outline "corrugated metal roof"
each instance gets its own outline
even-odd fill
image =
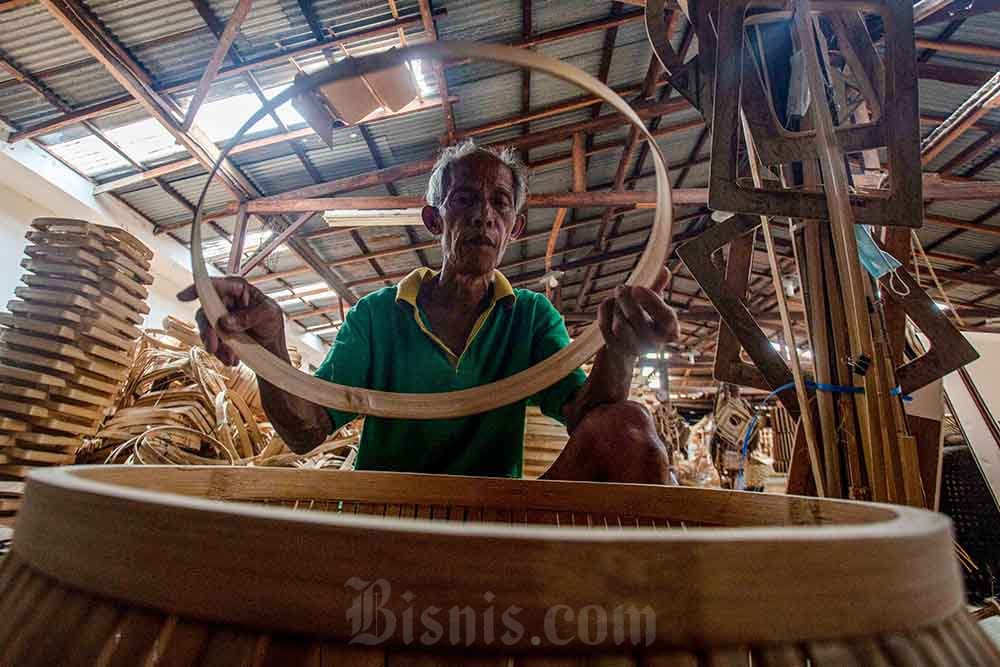
[[[178,81],[191,82],[174,97],[184,103],[217,42],[191,3],[166,0],[89,0],[86,4],[162,85]],[[39,5],[4,13],[0,47],[31,72],[83,60],[83,65],[49,74],[42,80],[74,107],[119,96],[124,92]],[[476,62],[447,68],[450,93],[460,98],[453,108],[459,131],[517,115],[521,109],[521,72],[507,66]],[[234,45],[245,59],[260,58],[315,41],[298,1],[257,0]],[[442,38],[503,42],[519,40],[523,30],[520,4],[501,0],[439,0],[448,14],[435,20]],[[385,167],[431,158],[440,150],[445,125],[440,108],[369,123],[368,130]],[[289,144],[281,143],[232,156],[232,160],[265,195],[311,184],[312,178]],[[313,136],[300,140],[309,161],[325,180],[369,172],[377,168],[365,142],[353,128],[336,131],[333,150]],[[312,4],[321,27],[342,35],[385,24],[392,19],[386,0],[323,0]],[[618,26],[608,83],[617,86],[641,84],[652,56],[641,20]],[[613,3],[534,0],[533,27],[537,34],[609,16]],[[159,223],[188,220],[191,213],[150,181],[127,187],[119,195],[144,215]],[[605,30],[538,46],[538,51],[597,75],[601,61]],[[0,113],[25,126],[54,117],[60,113],[25,87],[5,86],[0,72]],[[998,238],[929,224],[918,233],[926,246],[952,235],[938,250],[978,258],[998,250]],[[947,116],[973,91],[970,87],[925,80],[920,83],[921,109],[924,114]],[[535,111],[582,95],[571,85],[536,73],[531,76],[530,107]],[[951,40],[997,46],[1000,42],[995,14],[966,20]],[[657,139],[669,163],[681,164],[691,156],[703,128],[693,127]],[[620,146],[591,154],[587,178],[591,187],[612,182],[622,156]],[[572,184],[569,161],[534,170],[532,184],[534,191],[567,191]],[[991,210],[992,202],[935,202],[930,213],[971,221]],[[188,202],[195,202],[206,179],[202,167],[192,167],[165,178]],[[323,259],[358,255],[358,246],[347,233],[317,238],[312,244]],[[409,238],[402,228],[362,229],[360,236],[371,251],[403,245]],[[292,64],[282,61],[255,73],[265,90],[290,84],[296,72]],[[593,106],[529,123],[531,133],[592,118]],[[937,52],[929,62],[996,71],[993,60]],[[215,82],[209,101],[250,92],[243,76]],[[416,254],[410,251],[377,259],[378,266],[390,274],[416,267]],[[532,148],[527,155],[532,162],[569,155],[569,140]],[[545,254],[545,237],[512,246],[507,262]],[[333,269],[346,280],[365,280],[376,275],[371,262],[361,261]],[[140,107],[97,120],[102,129],[117,128],[147,117]],[[592,243],[599,226],[592,224],[561,235],[560,246]],[[936,169],[983,135],[973,130],[949,147],[930,167]],[[552,223],[553,209],[528,211],[530,233],[544,232]],[[397,181],[396,188],[401,195],[422,196],[427,175]],[[478,136],[479,143],[500,142],[519,137],[523,129],[518,125]],[[352,46],[352,54],[387,48],[399,40],[392,34]],[[650,211],[624,217],[618,231],[626,233],[649,226]],[[683,187],[702,187],[708,180],[708,162],[689,169]],[[267,268],[282,270],[303,264],[293,253],[283,252],[268,259]],[[627,125],[599,133],[592,141],[598,146],[627,139]],[[213,183],[207,205],[212,209],[233,201],[229,192]],[[208,0],[212,11],[224,24],[237,0]],[[86,133],[75,126],[45,137],[49,144],[83,137]],[[664,118],[664,128],[698,117],[691,109]],[[576,209],[568,220],[600,217],[604,209]],[[946,24],[918,27],[919,36],[935,39]],[[630,266],[635,258],[624,258],[602,268],[602,275]],[[644,236],[641,232],[612,242],[612,248],[634,245]],[[418,15],[416,0],[397,2],[403,16]],[[515,267],[514,276],[541,269],[542,263],[538,260]],[[310,285],[318,277],[305,274],[290,278],[285,284]],[[1000,181],[1000,160],[978,176]],[[381,287],[381,281],[360,283],[354,290],[360,295]],[[563,262],[587,256],[590,247],[559,255]],[[316,53],[297,59],[301,66],[321,63],[323,55]],[[1000,111],[995,111],[982,122],[1000,125]],[[957,173],[991,156],[987,152],[960,168]],[[407,29],[410,38],[422,37],[421,25]],[[650,178],[638,180],[636,189],[652,189]],[[387,194],[382,186],[353,194]],[[157,158],[158,164],[186,156],[182,153]],[[231,231],[234,219],[216,221],[222,229]],[[303,231],[319,230],[326,224],[317,219]],[[434,263],[441,253],[432,248],[425,253]],[[566,280],[579,280],[585,272],[576,269]],[[417,227],[415,237],[426,241],[428,233]],[[634,155],[625,172],[631,176],[636,166]],[[177,231],[178,239],[187,240],[188,228]],[[695,157],[708,155],[707,141]],[[316,324],[327,318],[311,318],[305,322]],[[642,171],[653,170],[648,158]],[[621,11],[637,11],[627,4]]]

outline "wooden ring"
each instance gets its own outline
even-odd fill
[[[504,46],[470,42],[435,42],[342,61],[311,75],[285,90],[252,115],[225,147],[213,166],[197,204],[191,236],[191,262],[195,286],[207,319],[218,331],[217,322],[227,311],[212,284],[202,251],[201,225],[208,188],[229,152],[245,133],[266,115],[295,96],[345,76],[354,76],[387,68],[407,60],[480,59],[536,70],[579,86],[602,100],[624,116],[648,143],[655,168],[657,199],[654,221],[646,247],[627,285],[652,286],[669,253],[672,230],[672,197],[665,160],[655,139],[635,112],[623,99],[595,78],[566,63],[528,51]],[[283,390],[322,406],[359,414],[412,419],[444,419],[482,413],[532,396],[567,376],[596,354],[604,342],[595,322],[568,346],[527,370],[495,382],[466,390],[425,394],[401,394],[340,385],[298,371],[245,335],[225,336],[226,343],[261,377]]]

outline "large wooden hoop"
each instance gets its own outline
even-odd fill
[[[652,285],[669,252],[672,232],[672,199],[665,161],[655,140],[639,117],[624,100],[598,80],[570,65],[529,51],[509,47],[469,42],[438,42],[366,56],[349,62],[342,61],[285,90],[255,113],[228,143],[214,165],[197,204],[191,236],[192,273],[201,304],[209,321],[214,325],[227,311],[211,283],[201,246],[201,224],[205,197],[212,179],[229,152],[245,133],[267,114],[298,94],[342,77],[383,69],[409,59],[473,58],[492,61],[539,71],[574,84],[603,100],[626,118],[648,143],[656,174],[657,200],[654,222],[646,248],[626,284],[644,286]],[[483,412],[524,399],[548,387],[578,368],[598,351],[604,341],[595,323],[568,346],[530,369],[496,382],[467,390],[426,394],[405,394],[377,391],[335,384],[297,371],[244,335],[226,337],[226,341],[259,376],[284,390],[323,406],[360,414],[411,419],[437,419],[459,417]]]
[[[354,577],[369,582],[384,578],[393,592],[383,603],[400,619],[406,605],[402,592],[412,591],[419,609],[471,607],[479,619],[486,608],[517,609],[526,630],[511,650],[546,655],[678,647],[693,651],[750,644],[759,647],[894,636],[937,627],[964,612],[961,580],[946,516],[912,508],[835,500],[650,485],[538,481],[410,474],[216,466],[72,466],[35,471],[30,475],[10,557],[57,583],[54,587],[99,595],[119,609],[178,615],[178,628],[189,622],[347,643],[357,632],[346,613],[358,592],[344,584]],[[535,644],[530,638],[545,625],[547,611],[563,604],[578,611],[591,604],[609,611],[622,604],[651,609],[656,617],[652,646],[617,642],[607,632],[602,645],[557,641],[567,627]],[[0,577],[0,655],[4,654],[3,627],[18,627],[18,616],[5,612],[5,595],[32,619],[63,607],[46,603],[48,589],[5,585]],[[498,650],[480,632],[463,646],[473,652]],[[980,660],[926,664],[997,664],[995,648]],[[405,644],[402,623],[386,642]],[[448,640],[422,650],[445,651]],[[815,664],[853,665],[859,662],[821,661]]]

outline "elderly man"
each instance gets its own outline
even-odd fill
[[[411,393],[453,391],[486,384],[523,371],[567,345],[570,341],[561,315],[542,294],[513,288],[497,268],[510,241],[521,236],[526,222],[527,174],[511,150],[493,151],[467,143],[444,150],[431,175],[422,220],[429,231],[441,239],[442,270],[417,269],[397,285],[365,296],[348,312],[329,354],[315,375],[336,383],[385,391]],[[662,283],[655,289],[621,287],[599,306],[598,320],[606,345],[598,354],[589,378],[580,369],[527,401],[568,426],[570,441],[544,477],[552,479],[661,483],[669,481],[667,456],[650,414],[640,405],[626,400],[634,366],[640,353],[677,338],[677,318],[660,296]],[[481,414],[446,420],[405,420],[367,417],[357,460],[357,469],[513,477],[521,476],[525,406],[524,400]],[[228,277],[213,280],[230,312],[218,321],[223,334],[247,333],[272,353],[287,360],[282,313],[278,305],[242,278]],[[294,451],[307,452],[356,415],[328,410],[260,380],[262,404],[277,432]],[[239,360],[199,311],[197,317],[205,347],[228,365]],[[185,301],[197,298],[193,287],[177,295]]]

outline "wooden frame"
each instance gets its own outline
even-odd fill
[[[656,213],[647,246],[627,284],[651,286],[670,252],[673,216],[671,191],[665,161],[652,135],[633,109],[609,88],[592,77],[560,61],[518,49],[478,43],[449,41],[404,48],[335,64],[288,88],[248,119],[220,154],[199,199],[191,236],[192,270],[197,291],[208,320],[214,324],[226,311],[211,282],[203,256],[201,229],[205,198],[211,178],[244,133],[268,113],[311,88],[347,75],[356,75],[385,68],[409,59],[437,60],[449,58],[478,58],[541,71],[579,86],[589,93],[599,96],[630,121],[648,143],[656,172],[657,188]],[[228,338],[227,342],[257,374],[280,388],[324,406],[354,413],[403,418],[438,419],[479,413],[526,398],[551,385],[579,367],[596,353],[604,343],[601,334],[595,323],[568,346],[532,368],[494,383],[462,391],[431,394],[396,394],[334,384],[297,371],[244,335]]]
[[[748,216],[737,215],[724,222],[718,223],[694,239],[678,247],[677,253],[719,313],[721,318],[714,371],[716,380],[771,391],[792,381],[792,374],[786,363],[772,346],[744,302],[753,252],[754,236],[761,223]],[[799,404],[793,392],[784,392],[777,397],[793,416],[799,415]],[[730,244],[730,254],[723,274],[712,260],[713,253]],[[753,363],[749,364],[740,358],[740,350],[745,348]]]
[[[714,110],[712,154],[709,195],[709,207],[720,210],[823,220],[830,219],[825,196],[822,192],[805,191],[793,192],[776,188],[744,186],[739,177],[740,108],[748,114],[762,159],[770,163],[795,161],[816,157],[815,131],[790,133],[780,128],[773,116],[759,73],[745,44],[744,32],[747,10],[758,6],[783,7],[782,3],[765,0],[735,0],[720,3],[716,69],[716,89],[730,93],[719,95]],[[893,65],[886,69],[885,97],[881,117],[885,122],[837,128],[845,152],[885,146],[889,148],[891,165],[917,164],[919,160],[919,112],[915,79],[912,28],[912,7],[901,0],[868,0],[861,5],[880,14],[886,26],[887,61]],[[857,224],[922,226],[922,175],[911,169],[890,169],[890,191],[849,197]],[[868,64],[862,70],[873,70],[870,55],[859,38],[851,41],[857,61]],[[859,27],[848,19],[843,25],[845,35],[856,33]],[[741,90],[745,98],[741,107],[740,98],[731,92]],[[867,71],[867,77],[876,77],[877,71]]]
[[[12,550],[0,573],[0,648],[10,655],[29,643],[28,663],[45,650],[110,651],[175,651],[194,631],[267,634],[269,642],[248,644],[264,652],[283,641],[307,654],[319,643],[337,657],[357,631],[346,613],[360,593],[347,582],[384,580],[388,588],[378,607],[401,617],[410,591],[419,608],[471,607],[479,618],[490,607],[498,614],[514,605],[527,632],[505,646],[478,633],[460,646],[497,666],[511,653],[570,656],[598,652],[633,656],[627,665],[653,665],[663,655],[731,657],[725,664],[746,665],[751,652],[808,650],[814,666],[862,664],[822,657],[825,650],[848,656],[866,642],[908,642],[942,634],[967,647],[956,652],[950,641],[931,644],[947,658],[940,664],[990,664],[999,656],[968,621],[947,518],[906,507],[674,487],[514,480],[386,473],[211,467],[82,466],[37,472],[29,478]],[[653,637],[587,642],[568,625],[576,618],[557,617],[557,633],[535,632],[555,605],[614,607],[623,603],[652,610],[658,620]],[[59,601],[76,594],[82,613],[121,619],[97,633],[47,632],[52,641],[35,646],[29,638],[64,618],[73,604],[39,605],[49,592]],[[446,639],[429,646],[406,644],[404,625],[397,623],[378,644],[353,649],[397,655],[418,649],[436,655],[449,649]],[[145,633],[119,631],[140,612],[150,622]],[[156,578],[136,563],[170,562],[170,572]],[[650,527],[627,528],[629,516],[646,517]],[[683,521],[719,527],[683,527]],[[643,565],[617,569],[618,562]]]

